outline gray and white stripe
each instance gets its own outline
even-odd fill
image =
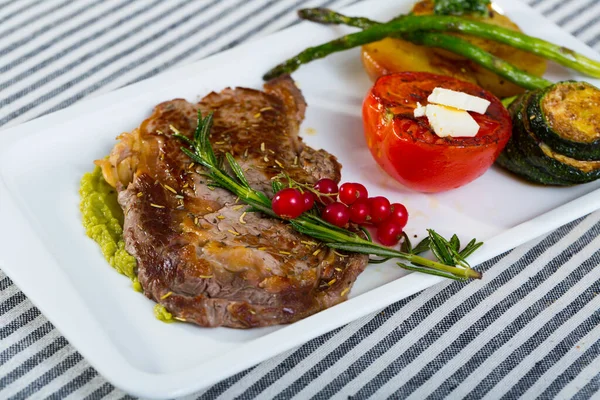
[[[487,275],[482,282],[440,284],[322,336],[186,398],[214,399],[247,398],[412,398],[564,398],[587,399],[600,396],[600,239],[600,211],[566,225],[551,233],[480,265]],[[115,0],[7,0],[0,3],[0,127],[7,127],[65,107],[91,95],[103,93],[146,78],[177,65],[196,60],[296,23],[295,9],[310,6],[342,7],[357,0],[223,0],[219,1]],[[37,398],[110,399],[131,398],[103,379],[60,334],[0,270],[0,398]],[[594,48],[600,50],[600,0],[526,0],[529,4]]]

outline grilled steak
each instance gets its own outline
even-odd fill
[[[138,261],[138,277],[146,296],[163,305],[174,317],[208,327],[222,326],[244,328],[290,323],[343,301],[356,278],[366,266],[367,258],[361,255],[342,255],[295,231],[285,222],[256,213],[244,213],[247,206],[240,204],[230,192],[209,187],[200,167],[195,166],[180,150],[181,142],[171,136],[174,131],[189,136],[195,131],[198,108],[204,115],[214,110],[214,123],[210,140],[216,153],[231,152],[242,167],[252,187],[272,195],[271,178],[283,170],[297,181],[311,183],[324,177],[340,180],[340,165],[331,154],[305,146],[298,136],[298,128],[304,116],[305,102],[300,92],[288,76],[266,83],[264,92],[245,88],[226,89],[219,93],[211,93],[197,104],[178,99],[159,104],[151,116],[132,132],[123,134],[107,160],[98,161],[108,182],[117,188],[119,202],[125,213],[124,233],[126,248]]]

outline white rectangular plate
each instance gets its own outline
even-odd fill
[[[304,23],[274,35],[103,96],[88,100],[64,110],[0,133],[0,267],[104,377],[127,392],[144,397],[173,397],[191,393],[317,336],[439,282],[443,279],[419,274],[407,274],[392,264],[371,266],[359,278],[348,301],[292,325],[248,330],[206,329],[186,324],[165,324],[153,318],[153,303],[131,289],[129,280],[108,267],[95,243],[85,236],[78,209],[78,184],[82,175],[93,168],[92,161],[109,153],[116,135],[136,127],[159,102],[179,97],[196,100],[211,91],[230,86],[261,87],[261,75],[275,64],[309,46],[332,39],[349,30]],[[528,185],[494,168],[471,184],[448,193],[428,195],[407,191],[377,168],[364,143],[360,113],[361,102],[371,84],[362,70],[356,48],[304,66],[294,76],[310,104],[301,132],[308,145],[335,153],[343,165],[343,180],[367,183],[370,193],[405,203],[411,213],[408,233],[422,236],[428,226],[446,235],[456,232],[463,240],[475,237],[487,243],[470,261],[477,264],[588,213],[600,208],[600,182],[566,188],[548,188]],[[514,21],[530,33],[598,58],[597,54],[517,0],[502,0],[498,3]],[[409,10],[412,0],[381,0],[358,4],[346,12],[382,20]],[[553,64],[546,76],[552,80],[581,78]]]

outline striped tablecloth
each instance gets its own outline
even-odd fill
[[[336,330],[219,383],[189,398],[336,398],[498,398],[600,398],[600,213],[594,213],[479,266],[485,273],[485,281],[441,284]],[[159,0],[5,0],[0,1],[0,125],[4,128],[65,107],[86,97],[109,91],[278,30],[295,22],[295,9],[307,6],[343,7],[353,0],[223,0],[219,1]],[[129,396],[103,379],[0,270],[0,398],[120,398]],[[591,46],[600,51],[600,0],[528,0],[530,5]]]

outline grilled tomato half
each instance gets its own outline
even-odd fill
[[[494,162],[509,140],[512,128],[510,115],[498,98],[487,91],[473,84],[450,77],[423,72],[403,72],[383,76],[378,79],[367,95],[363,104],[363,122],[367,144],[374,158],[387,173],[408,188],[423,192],[438,192],[457,188],[470,182],[482,175]],[[442,88],[464,93],[488,100],[490,104],[484,114],[468,112],[480,127],[475,137],[439,137],[430,125],[427,117],[414,117],[414,111],[420,105],[428,105],[428,98],[435,88]]]

